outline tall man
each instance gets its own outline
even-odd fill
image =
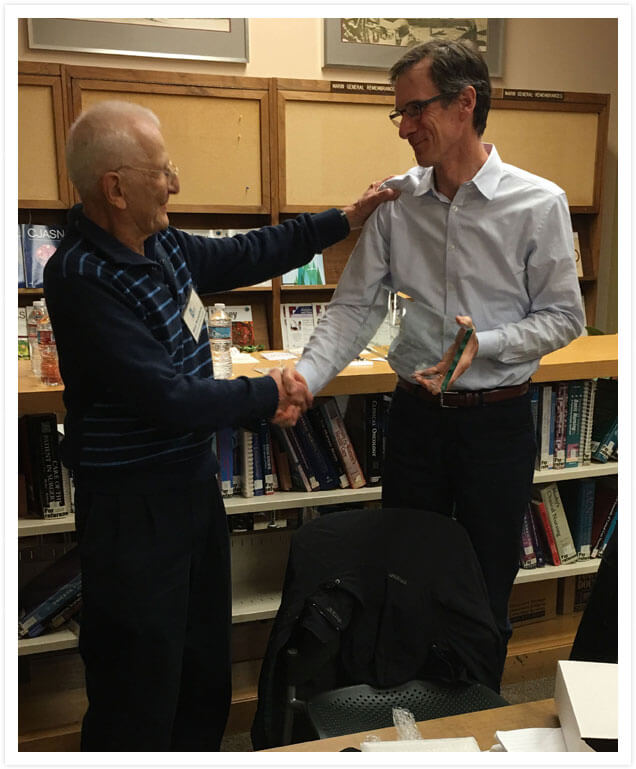
[[[583,312],[573,256],[573,239],[566,193],[551,182],[502,162],[494,145],[481,143],[490,105],[490,79],[483,57],[462,43],[431,42],[411,48],[391,69],[396,108],[390,117],[413,149],[418,165],[386,183],[402,191],[401,197],[378,208],[367,223],[340,280],[324,322],[318,326],[297,367],[316,393],[371,339],[386,313],[387,290],[402,291],[411,297],[388,359],[399,377],[390,412],[383,484],[383,504],[388,507],[416,507],[454,516],[467,528],[484,573],[492,609],[506,643],[511,633],[506,609],[517,568],[522,515],[530,497],[536,446],[527,385],[542,356],[568,343],[583,332]],[[439,396],[442,381],[467,326],[476,328],[450,382],[452,392]]]
[[[105,102],[85,111],[71,128],[67,149],[68,169],[83,203],[70,211],[68,234],[45,268],[44,288],[58,347],[67,413],[62,458],[73,474],[83,585],[80,651],[85,664],[89,706],[81,728],[83,751],[185,751],[218,750],[230,704],[230,611],[229,544],[226,518],[215,475],[219,465],[210,447],[214,430],[270,417],[280,424],[293,424],[312,399],[301,376],[275,370],[257,379],[214,380],[206,325],[199,293],[224,291],[271,277],[310,261],[314,253],[346,236],[350,227],[358,227],[381,200],[398,195],[371,186],[357,203],[225,240],[195,237],[170,227],[166,208],[170,195],[179,192],[178,172],[169,159],[156,115],[126,102]]]

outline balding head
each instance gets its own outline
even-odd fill
[[[100,180],[105,173],[127,164],[133,164],[143,161],[145,155],[143,138],[146,130],[158,131],[160,124],[158,118],[152,111],[132,103],[121,101],[104,101],[84,111],[71,127],[66,148],[66,159],[69,175],[83,201],[90,199],[98,192]]]

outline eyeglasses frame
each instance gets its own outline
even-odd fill
[[[165,168],[158,168],[140,167],[127,164],[124,164],[113,170],[117,172],[122,169],[126,168],[143,172],[155,174],[160,173],[164,174],[164,175],[169,182],[179,176],[179,168],[173,164],[171,160],[169,160]]]
[[[457,95],[453,93],[440,93],[426,100],[414,100],[410,102],[402,109],[397,109],[391,112],[388,116],[391,121],[398,127],[399,127],[405,113],[411,118],[416,120],[420,118],[425,109],[431,104],[443,98],[453,97]],[[413,110],[415,114],[410,114],[409,110]]]

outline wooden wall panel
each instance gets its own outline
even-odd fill
[[[538,106],[535,110],[493,109],[489,115],[484,141],[494,143],[503,160],[554,182],[565,190],[570,206],[594,206],[594,197],[596,149],[598,130],[598,114],[592,113],[541,110]]]
[[[162,131],[169,154],[180,170],[181,191],[172,200],[183,210],[195,210],[200,206],[221,206],[260,207],[263,203],[261,188],[261,99],[257,96],[250,98],[169,93],[133,92],[129,90],[119,90],[114,83],[111,90],[83,90],[81,103],[84,108],[107,99],[131,100],[154,111],[161,121]]]

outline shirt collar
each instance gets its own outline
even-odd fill
[[[142,265],[155,264],[156,260],[152,257],[155,250],[156,233],[149,237],[144,243],[145,255],[139,254],[126,246],[110,233],[102,228],[84,214],[82,204],[76,204],[70,211],[68,216],[69,224],[74,227],[93,244],[98,247],[100,252],[114,262],[135,265]]]
[[[498,152],[493,144],[483,143],[484,148],[488,154],[488,158],[471,180],[466,184],[473,184],[486,199],[492,199],[502,176],[503,166]],[[416,196],[428,193],[438,195],[434,182],[433,166],[429,167],[417,167],[417,173],[420,179],[412,194]]]

